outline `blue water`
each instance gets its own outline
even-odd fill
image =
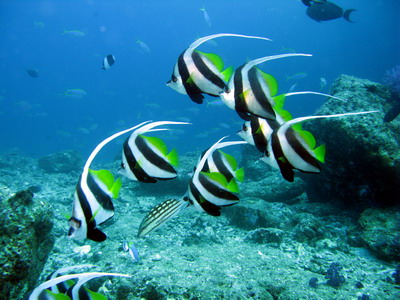
[[[338,0],[334,2],[345,8],[358,9],[352,14],[353,24],[340,19],[319,24],[305,15],[306,7],[298,0],[210,1],[94,1],[29,1],[1,0],[0,5],[0,152],[19,152],[36,157],[68,149],[77,149],[85,158],[101,140],[115,132],[147,120],[190,120],[194,125],[178,127],[186,133],[179,132],[177,141],[166,138],[168,145],[176,146],[183,151],[198,150],[211,145],[222,136],[235,133],[240,127],[240,118],[226,107],[192,103],[186,95],[182,95],[165,86],[178,56],[194,39],[206,35],[225,32],[264,36],[273,39],[273,42],[233,38],[222,38],[215,40],[218,45],[204,44],[198,49],[220,54],[227,65],[238,66],[250,59],[287,52],[290,48],[298,52],[311,53],[313,57],[288,58],[260,65],[261,69],[272,74],[279,80],[280,92],[286,92],[297,81],[297,90],[320,90],[320,78],[324,77],[329,85],[324,91],[329,93],[329,86],[340,74],[348,74],[380,82],[386,70],[400,64],[399,19],[400,1],[396,0]],[[296,116],[312,114],[326,99],[313,96],[287,99],[287,108]],[[83,88],[88,94],[78,100],[63,95],[66,89]],[[108,71],[101,70],[102,60],[109,53],[116,57],[116,64]],[[63,34],[64,29],[84,31],[84,38]],[[286,80],[286,77],[301,72],[308,73],[307,77],[297,80]],[[107,151],[114,156],[119,153],[120,142],[109,146]],[[39,78],[32,78],[26,73],[27,67],[39,70]],[[208,26],[200,9],[205,6],[213,25]],[[150,53],[141,48],[137,39],[149,45]]]

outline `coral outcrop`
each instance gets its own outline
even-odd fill
[[[1,249],[0,254],[0,269],[2,270],[0,276],[0,299],[22,299],[25,293],[34,287],[47,259],[48,255],[52,248],[54,243],[54,238],[50,233],[53,226],[53,214],[50,206],[42,201],[35,201],[33,198],[33,192],[30,189],[16,193],[13,197],[1,202],[0,217],[0,229],[1,233],[0,238]]]

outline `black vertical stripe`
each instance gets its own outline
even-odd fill
[[[221,214],[220,209],[222,209],[218,206],[206,200],[200,193],[195,185],[194,186],[193,180],[191,180],[189,186],[190,191],[193,196],[196,199],[189,199],[192,201],[196,201],[202,208],[205,212],[213,216],[220,216]]]
[[[182,80],[182,83],[188,95],[193,94],[199,94],[203,92],[197,87],[197,85],[193,82],[191,80],[190,84],[188,81],[190,74],[185,61],[184,60],[184,55],[187,50],[185,50],[179,57],[177,62],[178,66],[178,70]]]
[[[233,81],[234,87],[235,111],[242,113],[246,113],[248,112],[248,108],[246,102],[244,101],[243,94],[243,85],[242,70],[245,65],[241,65],[238,69],[235,70]]]
[[[198,179],[203,188],[208,192],[214,196],[218,198],[225,199],[225,200],[238,201],[239,199],[237,196],[225,189],[220,187],[217,185],[211,182],[209,178],[205,175],[201,173],[199,173]]]
[[[219,153],[221,152],[217,150],[215,150],[212,154],[213,161],[217,168],[220,173],[225,176],[228,181],[232,180],[233,176],[232,174],[225,164],[223,158],[223,154]]]
[[[89,188],[89,189],[92,193],[102,208],[109,211],[114,211],[114,208],[111,197],[106,192],[102,190],[98,184],[95,181],[92,174],[88,173],[87,184]]]
[[[249,70],[248,75],[249,81],[251,89],[257,102],[261,107],[263,111],[258,114],[260,117],[267,118],[275,120],[276,118],[275,112],[267,96],[264,92],[260,83],[260,75],[258,69],[255,67],[253,67]]]
[[[135,140],[135,144],[144,157],[154,166],[164,171],[174,174],[176,174],[176,172],[172,166],[167,162],[165,158],[158,155],[149,147],[148,142],[146,139],[139,135]]]
[[[308,164],[320,170],[320,167],[315,157],[313,157],[301,143],[295,133],[294,129],[289,127],[287,131],[286,129],[285,136],[290,146],[296,153],[298,155]],[[304,172],[308,172],[309,171],[299,170]],[[310,172],[313,173],[315,172]]]
[[[94,219],[90,222],[88,222],[92,219],[93,215],[89,203],[85,194],[82,189],[81,184],[81,180],[82,174],[77,185],[76,190],[77,196],[83,212],[84,213],[85,221],[87,225],[87,232],[94,229],[96,225],[96,223]]]
[[[223,90],[225,86],[225,82],[212,71],[205,63],[200,55],[197,51],[193,51],[192,56],[192,58],[197,70],[209,81],[213,84],[221,89],[221,91]],[[218,94],[214,95],[218,97]]]
[[[268,154],[270,158],[271,159],[275,159],[278,165],[282,175],[287,181],[292,182],[294,181],[294,175],[293,166],[288,162],[287,162],[285,157],[277,134],[279,130],[274,130],[274,131],[271,136],[271,140],[272,152],[274,153],[270,153]]]
[[[157,180],[147,174],[139,165],[136,159],[133,154],[131,149],[129,145],[129,139],[131,138],[127,138],[124,143],[123,147],[124,153],[128,166],[125,166],[125,168],[129,168],[130,171],[134,174],[138,181],[142,182],[153,183],[157,182]]]

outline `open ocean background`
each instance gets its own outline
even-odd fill
[[[178,55],[198,37],[224,32],[269,37],[273,42],[235,38],[217,38],[215,42],[202,45],[198,50],[220,54],[227,66],[237,67],[250,59],[294,51],[314,54],[311,58],[289,58],[262,64],[261,69],[274,75],[280,84],[279,93],[286,92],[297,82],[296,91],[305,90],[320,91],[320,78],[325,78],[328,84],[322,92],[329,92],[329,87],[340,74],[347,74],[380,82],[386,70],[400,63],[399,22],[400,0],[338,0],[334,2],[345,9],[354,8],[358,10],[351,15],[353,25],[342,19],[319,23],[305,15],[306,7],[298,0],[206,1],[77,1],[16,1],[0,0],[0,153],[19,153],[35,157],[69,149],[79,150],[85,158],[99,142],[116,131],[130,127],[146,120],[191,120],[192,126],[179,126],[178,134],[172,134],[173,145],[181,151],[195,151],[209,146],[223,135],[236,133],[242,123],[235,113],[222,105],[196,105],[185,95],[179,94],[166,86]],[[297,116],[312,114],[326,99],[322,96],[300,96],[287,99],[287,109]],[[111,144],[104,149],[102,155],[113,157],[118,154],[123,138]],[[63,95],[66,89],[83,88],[88,94],[78,100]],[[112,53],[116,58],[116,64],[108,71],[101,70],[103,57]],[[78,37],[62,33],[66,30],[81,30],[86,36]],[[309,74],[304,78],[286,80],[287,76],[303,72]],[[38,69],[39,77],[34,79],[26,73],[27,68]],[[204,5],[213,24],[208,26],[201,10]],[[149,53],[139,46],[137,39],[149,45]]]

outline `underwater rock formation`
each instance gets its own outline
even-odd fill
[[[48,155],[39,159],[38,162],[39,167],[48,173],[67,173],[78,170],[82,169],[82,161],[79,153],[72,150],[60,152]]]
[[[388,260],[396,260],[400,261],[400,234],[399,230],[400,220],[400,211],[394,211],[390,209],[376,209],[370,208],[363,212],[359,220],[362,230],[362,240],[366,246],[381,258]]]
[[[305,176],[307,193],[311,201],[325,201],[334,200],[360,211],[373,206],[381,207],[398,205],[400,197],[400,153],[399,148],[400,120],[396,119],[389,123],[383,123],[384,114],[390,107],[389,101],[391,93],[385,86],[366,80],[345,75],[341,75],[335,82],[331,89],[331,94],[347,100],[330,99],[317,111],[315,115],[376,110],[380,112],[364,115],[311,121],[304,124],[304,128],[312,131],[320,142],[327,145],[326,163],[322,167],[322,172],[317,176]]]
[[[34,201],[32,190],[28,190],[19,192],[7,200],[1,202],[0,219],[0,229],[1,233],[0,238],[1,249],[0,254],[0,267],[2,271],[0,275],[0,299],[22,299],[25,294],[34,287],[47,259],[48,255],[52,248],[54,243],[54,238],[50,233],[53,226],[53,217],[51,207],[41,202]]]

